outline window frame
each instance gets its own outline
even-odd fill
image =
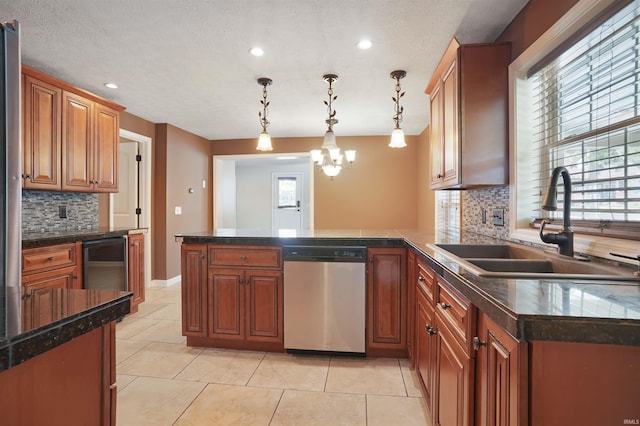
[[[518,163],[518,159],[531,158],[531,130],[533,123],[528,119],[531,106],[529,100],[531,99],[527,82],[527,77],[533,67],[581,30],[586,25],[612,4],[613,0],[581,0],[517,58],[509,66],[510,137],[510,209],[512,218],[509,231],[509,237],[520,241],[541,244],[535,221],[537,210],[532,209],[529,197],[533,197],[532,193],[536,188],[524,177],[536,173],[537,165],[524,162]],[[611,250],[618,253],[626,253],[633,256],[637,255],[637,239],[633,241],[626,239],[602,236],[599,227],[586,229],[576,222],[572,227],[581,233],[575,234],[574,245],[576,252],[614,259],[609,254]],[[553,225],[545,229],[552,231]]]

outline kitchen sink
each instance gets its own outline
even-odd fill
[[[567,279],[588,280],[640,280],[640,277],[634,275],[632,268],[614,266],[562,256],[556,253],[550,253],[540,249],[512,244],[497,245],[449,244],[429,244],[428,246],[436,252],[457,263],[464,268],[475,275],[486,277],[509,278]]]

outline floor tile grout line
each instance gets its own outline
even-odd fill
[[[245,387],[249,387],[249,384],[252,379],[260,366],[265,359],[266,357],[266,352],[263,352],[259,362],[258,363],[244,385]]]
[[[172,423],[172,426],[176,424],[180,419],[193,404],[204,391],[205,391],[209,384],[205,383],[203,387],[193,399],[176,418]]]
[[[279,407],[285,392],[285,389],[281,389],[280,398],[279,396],[278,401],[274,409],[268,424],[270,426],[273,421]]]

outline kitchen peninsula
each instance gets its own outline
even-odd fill
[[[369,250],[367,269],[367,356],[401,356],[411,358],[422,384],[423,392],[434,422],[462,424],[485,424],[502,417],[510,424],[622,424],[623,420],[640,418],[636,393],[628,385],[640,382],[640,291],[639,281],[584,281],[564,279],[512,279],[479,277],[428,247],[432,243],[459,243],[416,230],[319,230],[302,233],[223,229],[212,232],[182,234],[182,257],[183,331],[189,345],[284,351],[281,340],[282,324],[281,250],[283,246],[298,245],[366,246]],[[221,267],[246,271],[271,270],[274,276],[269,325],[273,328],[267,345],[262,338],[252,343],[251,304],[240,306],[246,286],[242,287],[246,274],[229,281],[223,293],[216,292],[215,278]],[[270,265],[250,264],[262,250],[271,250]],[[231,312],[218,299],[233,294],[239,306]],[[234,327],[216,328],[220,321],[234,321]],[[490,238],[482,237],[483,244],[491,244]],[[398,261],[386,262],[396,254]],[[377,253],[384,262],[373,259]]]

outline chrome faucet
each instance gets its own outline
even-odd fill
[[[546,243],[558,244],[558,248],[559,254],[572,257],[574,253],[573,246],[573,232],[570,227],[571,197],[571,181],[569,173],[565,167],[556,167],[553,171],[547,192],[542,205],[543,209],[549,211],[557,211],[557,184],[559,176],[562,175],[564,187],[563,222],[563,227],[559,233],[551,234],[544,234],[543,231],[546,223],[543,219],[539,233],[541,240]]]

